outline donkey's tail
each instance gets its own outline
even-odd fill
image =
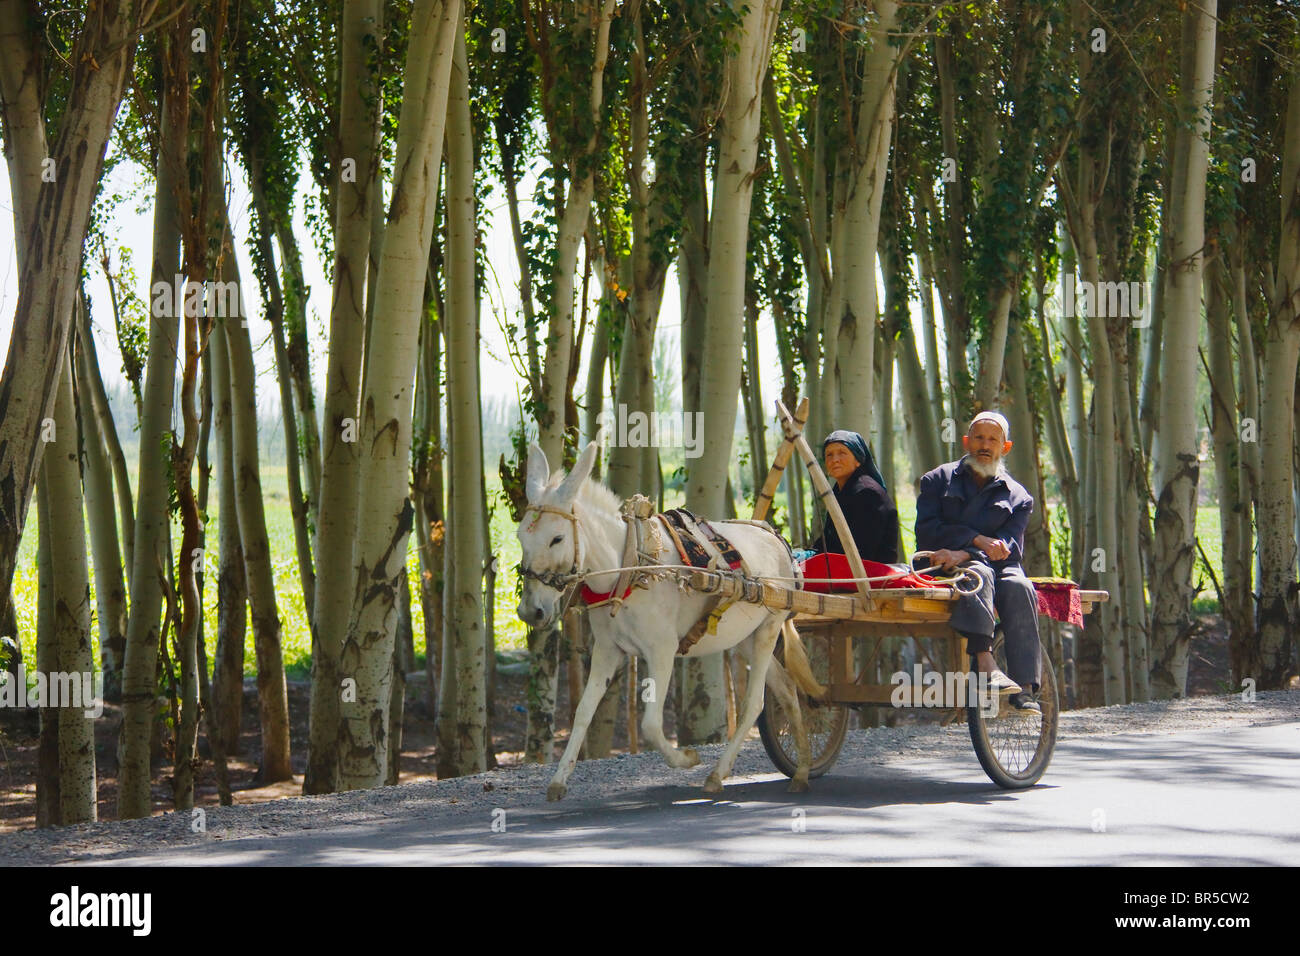
[[[803,644],[791,620],[786,620],[782,627],[784,651],[784,667],[802,691],[816,699],[821,699],[827,694],[827,688],[817,682],[810,667]]]

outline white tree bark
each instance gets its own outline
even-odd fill
[[[449,80],[456,37],[461,28],[461,0],[418,0],[414,11],[399,124],[393,199],[385,228],[374,307],[374,332],[369,343],[361,417],[355,564],[350,591],[355,602],[339,661],[339,680],[352,683],[341,698],[339,732],[339,786],[345,790],[383,786],[387,775],[387,731],[400,577],[404,573],[407,541],[414,520],[408,479],[415,365],[446,115]]]
[[[1158,426],[1159,438],[1153,486],[1157,499],[1152,567],[1151,691],[1156,698],[1180,697],[1185,693],[1191,628],[1192,573],[1195,562],[1196,491],[1199,474],[1195,393],[1199,366],[1198,348],[1205,235],[1205,193],[1211,89],[1214,80],[1217,0],[1207,0],[1183,12],[1180,118],[1174,150],[1173,180],[1168,217],[1170,262],[1165,274],[1162,368]]]
[[[366,307],[367,281],[377,157],[379,94],[377,64],[368,50],[377,42],[381,15],[380,0],[344,0],[341,45],[340,140],[345,159],[355,162],[355,181],[340,181],[336,189],[334,282],[322,438],[322,475],[314,548],[317,583],[313,614],[312,671],[308,762],[304,779],[304,793],[327,793],[337,789],[340,688],[338,673],[339,659],[351,612],[358,469],[356,434]]]
[[[167,466],[164,443],[169,441],[178,344],[178,321],[171,295],[163,295],[151,310],[148,356],[140,426],[138,485],[130,601],[123,678],[123,720],[120,731],[118,816],[122,819],[148,816],[151,809],[150,738],[156,706],[156,667],[167,560],[166,550],[169,532]],[[180,229],[176,193],[185,141],[175,131],[171,101],[175,91],[169,87],[162,99],[153,225],[152,283],[163,283],[170,287],[179,268]]]
[[[80,411],[86,510],[90,528],[91,548],[96,580],[96,606],[105,699],[116,700],[120,698],[127,615],[126,591],[119,537],[114,508],[113,475],[103,437],[104,430],[113,426],[98,416],[92,396],[93,387],[90,363],[95,360],[86,344],[84,301],[79,298],[77,307],[80,311],[76,350],[78,375],[77,399]]]
[[[50,501],[50,558],[52,570],[52,620],[49,636],[53,643],[52,670],[72,677],[84,689],[87,685],[82,676],[95,672],[91,641],[91,607],[75,405],[69,356],[64,354],[55,408],[56,438],[46,450],[42,469]],[[61,700],[58,709],[45,711],[57,714],[59,825],[96,821],[97,799],[93,717],[86,715],[94,709],[91,701],[81,700],[81,706],[70,706],[70,700]]]
[[[483,596],[484,541],[479,529],[485,519],[482,492],[482,438],[479,424],[478,321],[475,287],[475,216],[473,151],[466,55],[463,32],[457,33],[448,109],[447,166],[447,402],[452,435],[449,460],[450,488],[448,511],[455,521],[444,557],[444,643],[438,719],[438,778],[476,773],[488,768],[483,734],[486,726],[486,657]]]
[[[239,752],[243,705],[243,671],[247,622],[247,581],[236,504],[237,496],[234,462],[233,411],[229,378],[229,352],[224,335],[214,329],[208,344],[212,374],[213,423],[217,438],[218,521],[217,636],[216,656],[213,665],[213,694],[214,720],[218,727],[225,753],[233,755]]]
[[[1294,393],[1300,349],[1300,71],[1293,71],[1288,105],[1281,189],[1281,235],[1268,325],[1263,346],[1265,364],[1260,409],[1260,477],[1258,515],[1258,540],[1260,571],[1260,596],[1257,614],[1258,650],[1243,663],[1243,677],[1254,677],[1261,688],[1281,688],[1291,666],[1295,643],[1297,542],[1293,530],[1295,521],[1293,448],[1294,432]]]
[[[851,429],[868,436],[872,425],[874,349],[879,302],[876,279],[881,211],[894,117],[895,85],[893,62],[898,50],[888,42],[888,35],[896,26],[898,6],[893,0],[877,2],[878,21],[870,29],[873,46],[868,56],[855,122],[856,143],[853,149],[845,215],[835,224],[847,231],[841,250],[845,259],[834,268],[844,267],[844,300],[839,324],[838,367],[839,391],[835,427]]]
[[[5,365],[0,381],[0,607],[8,600],[18,547],[42,450],[41,423],[52,414],[58,376],[67,342],[84,241],[107,141],[133,60],[141,7],[137,0],[112,0],[89,7],[67,61],[72,64],[67,103],[55,143],[45,146],[35,45],[49,43],[23,0],[3,0],[0,7],[0,93],[16,215],[16,244],[20,256],[19,293]]]
[[[541,411],[539,418],[539,443],[548,460],[559,467],[564,460],[565,405],[573,344],[575,272],[578,248],[587,225],[594,188],[594,164],[585,161],[595,152],[604,93],[604,73],[608,54],[610,29],[617,0],[602,0],[594,45],[594,57],[590,83],[590,107],[592,132],[584,152],[570,163],[570,182],[558,231],[553,311],[550,319],[542,382]]]
[[[780,0],[752,0],[734,38],[738,48],[725,67],[727,93],[718,132],[718,162],[713,185],[712,214],[709,227],[709,257],[707,291],[709,322],[704,326],[699,409],[703,412],[703,455],[690,466],[687,488],[687,506],[702,516],[725,517],[727,477],[732,457],[732,442],[740,386],[747,237],[761,113],[761,92],[780,8]],[[686,703],[678,725],[679,741],[722,740],[726,726],[722,655],[713,655],[687,667],[682,699]]]

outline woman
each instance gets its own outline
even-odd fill
[[[822,443],[825,471],[835,483],[833,490],[861,558],[886,564],[896,564],[899,532],[898,513],[864,439],[859,433],[846,430],[834,430]],[[845,553],[843,545],[828,513],[822,536],[814,544],[820,545],[820,550],[832,553]]]

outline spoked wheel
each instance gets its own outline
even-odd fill
[[[1004,789],[1023,789],[1031,786],[1039,780],[1049,764],[1056,741],[1059,713],[1058,692],[1050,659],[1043,647],[1041,653],[1041,684],[1038,696],[1042,714],[1019,711],[1008,702],[1008,695],[1001,696],[997,717],[989,717],[981,707],[968,707],[968,722],[973,746],[982,767],[993,782]],[[1004,639],[1000,634],[991,651],[1003,673],[1007,670]]]
[[[796,688],[803,722],[808,731],[811,754],[809,778],[817,778],[829,771],[837,759],[844,741],[849,719],[849,708],[843,705],[816,702]],[[771,688],[767,686],[763,710],[758,717],[757,724],[764,747],[777,769],[788,777],[794,777],[798,764],[798,751],[794,731],[788,715]],[[815,631],[802,636],[811,671],[817,681],[824,685],[830,680],[830,638]],[[775,653],[776,659],[784,665],[784,636],[780,639]]]

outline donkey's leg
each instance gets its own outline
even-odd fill
[[[811,761],[810,739],[802,717],[802,710],[798,705],[798,685],[790,674],[770,652],[762,657],[766,674],[758,668],[759,657],[754,650],[754,634],[739,643],[736,647],[751,665],[750,680],[771,688],[779,703],[791,716],[798,755],[796,773],[789,787],[790,792],[803,792],[808,790],[808,772]],[[787,621],[782,630],[788,626],[793,626]]]
[[[808,776],[811,760],[811,750],[807,727],[804,723],[798,696],[799,692],[795,681],[776,659],[771,657],[766,672],[766,684],[772,690],[785,714],[789,716],[795,736],[798,761],[795,774],[787,788],[789,792],[804,792],[809,789]]]
[[[668,687],[672,677],[676,639],[669,635],[662,644],[651,647],[645,658],[652,681],[650,699],[645,702],[646,706],[642,721],[642,731],[645,741],[659,751],[671,767],[682,769],[693,767],[699,763],[698,753],[692,748],[677,749],[667,740],[663,730],[663,710]]]
[[[781,630],[781,621],[769,618],[741,643],[745,646],[745,655],[751,661],[751,669],[746,691],[743,714],[737,722],[736,730],[704,786],[705,792],[718,793],[722,791],[722,782],[730,773],[739,750],[762,709],[766,672],[773,659],[772,653]]]
[[[615,673],[623,653],[610,641],[595,639],[593,643],[589,676],[574,717],[574,721],[569,740],[547,792],[547,801],[556,801],[563,798],[567,790],[567,780],[575,765],[591,720]]]

